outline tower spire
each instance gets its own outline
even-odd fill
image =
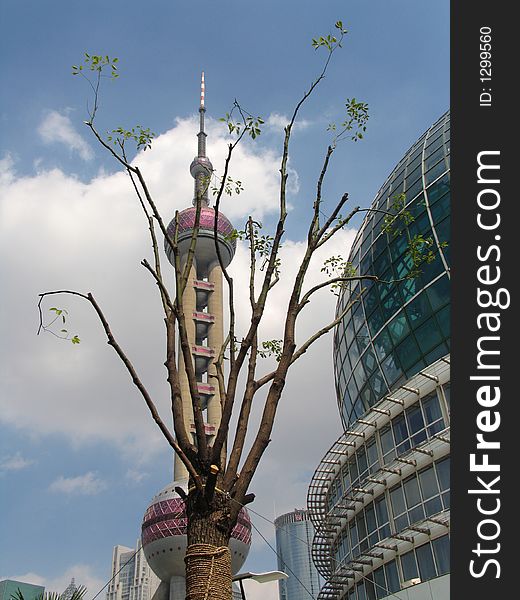
[[[204,72],[202,72],[201,77],[201,91],[199,112],[200,118],[200,127],[198,135],[198,157],[206,157],[206,146],[205,142],[206,138],[206,134],[204,130],[205,100],[205,87]]]
[[[207,190],[209,186],[209,178],[213,170],[212,165],[206,155],[206,142],[205,123],[204,119],[205,113],[205,83],[204,72],[201,73],[201,88],[199,112],[199,131],[197,135],[198,139],[198,144],[197,155],[191,164],[190,169],[191,174],[195,179],[193,204],[196,206],[197,196],[200,195],[203,206],[209,206],[209,200]]]

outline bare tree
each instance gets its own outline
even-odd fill
[[[48,296],[70,294],[81,297],[90,303],[100,320],[108,341],[118,355],[167,441],[185,466],[189,475],[189,492],[178,491],[184,496],[188,520],[188,547],[203,543],[218,548],[227,547],[241,507],[254,500],[250,484],[270,440],[279,402],[282,397],[289,369],[315,342],[334,328],[363,293],[364,286],[343,310],[299,345],[295,342],[298,323],[303,311],[320,291],[334,287],[342,287],[353,281],[379,281],[375,275],[357,273],[342,257],[332,257],[324,264],[324,280],[304,292],[310,263],[317,250],[324,246],[358,213],[369,210],[356,206],[344,217],[341,213],[349,198],[344,193],[328,217],[322,217],[322,187],[338,142],[344,139],[360,140],[363,136],[368,118],[368,105],[350,98],[346,104],[346,117],[342,124],[331,128],[332,140],[325,153],[309,218],[305,250],[292,284],[280,340],[259,341],[259,332],[270,293],[280,279],[280,250],[288,217],[287,204],[288,161],[291,136],[302,107],[325,77],[331,58],[340,46],[346,31],[338,21],[336,34],[314,39],[313,46],[326,52],[323,69],[298,101],[285,128],[280,171],[279,200],[277,223],[272,235],[263,234],[260,225],[249,216],[243,231],[233,234],[245,242],[250,253],[249,290],[250,318],[246,330],[239,335],[236,329],[233,279],[227,271],[217,239],[217,222],[222,195],[237,183],[229,178],[229,167],[235,147],[247,136],[254,138],[259,134],[263,120],[247,113],[236,100],[225,120],[233,141],[229,143],[223,171],[215,191],[215,216],[214,231],[215,249],[228,289],[228,309],[229,326],[226,339],[213,363],[221,406],[220,424],[210,444],[205,432],[202,401],[198,388],[194,362],[189,343],[188,322],[183,303],[197,247],[203,197],[210,183],[210,177],[205,178],[196,195],[195,220],[187,252],[180,253],[178,213],[169,229],[158,210],[140,168],[128,159],[126,148],[129,141],[135,142],[138,150],[149,148],[154,134],[139,126],[131,130],[117,129],[105,140],[94,126],[101,79],[108,70],[111,77],[117,77],[117,59],[86,54],[84,64],[73,68],[73,73],[86,77],[93,89],[93,102],[86,125],[98,141],[126,171],[147,220],[154,260],[141,262],[156,283],[161,298],[166,332],[166,368],[171,397],[173,432],[168,428],[130,359],[113,334],[106,316],[92,294],[69,290],[48,291],[40,295],[40,330],[51,330],[50,324],[44,324],[42,302]],[[202,573],[208,583],[206,598],[231,597],[230,555],[228,551],[224,558],[228,563],[224,597],[213,585],[204,556],[195,553],[188,564],[187,598],[199,598],[188,572]],[[173,293],[168,289],[162,274],[157,227],[164,238],[175,272],[175,289]],[[184,370],[189,386],[195,431],[194,439],[187,429],[184,417],[179,369]],[[414,269],[431,258],[430,239],[412,239],[409,250]],[[249,447],[246,442],[253,400],[260,391],[264,393],[262,414]],[[401,198],[394,209],[384,217],[389,233],[398,222],[409,219]],[[261,358],[267,354],[276,356],[276,365],[271,371],[261,372]],[[234,432],[230,432],[232,415],[238,413]],[[55,319],[64,317],[62,309],[53,308]]]

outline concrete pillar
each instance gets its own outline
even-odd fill
[[[208,334],[208,346],[214,350],[216,360],[221,349],[224,340],[223,329],[223,278],[221,269],[218,263],[214,263],[210,268],[208,276],[209,282],[213,284],[214,289],[209,298],[208,307],[208,312],[215,317],[214,323],[210,326]],[[208,424],[213,425],[218,428],[221,418],[221,408],[220,397],[217,378],[212,375],[216,375],[216,368],[213,361],[211,360],[208,371],[208,382],[215,387],[215,393],[208,403],[207,418]]]
[[[170,578],[169,600],[185,600],[186,596],[186,582],[185,577],[179,576],[174,576]]]
[[[195,323],[193,319],[193,314],[196,310],[196,295],[193,283],[196,278],[196,267],[194,263],[189,273],[188,282],[183,297],[183,307],[185,318],[188,339],[191,347],[195,344]],[[178,365],[180,386],[181,390],[184,419],[186,430],[190,433],[190,426],[194,421],[192,405],[188,379],[186,374],[185,365],[179,339],[178,350]],[[174,480],[188,479],[188,473],[185,467],[177,455],[175,455],[174,468]]]

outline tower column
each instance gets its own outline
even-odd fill
[[[195,343],[195,323],[193,318],[193,314],[196,310],[196,292],[194,286],[194,282],[196,278],[196,265],[194,261],[189,274],[182,301],[186,327],[187,338],[191,349]],[[188,378],[186,372],[184,359],[179,339],[178,350],[178,355],[179,359],[178,366],[179,379],[182,398],[182,402],[185,428],[190,436],[191,425],[194,421],[192,404]],[[174,468],[174,480],[181,480],[188,479],[188,473],[186,467],[175,453]]]
[[[208,305],[208,312],[213,315],[215,319],[208,332],[208,346],[214,350],[216,360],[220,352],[224,340],[223,327],[223,280],[222,271],[218,262],[216,262],[211,265],[208,275],[208,280],[214,287],[213,291],[209,298]],[[215,426],[215,434],[219,426],[222,412],[220,395],[216,373],[216,367],[213,359],[209,365],[208,374],[208,381],[214,386],[215,390],[214,394],[208,402],[208,408],[207,412],[209,424]]]

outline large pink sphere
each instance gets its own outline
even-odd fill
[[[215,263],[217,259],[214,236],[215,216],[215,210],[210,207],[201,207],[196,253],[196,259],[201,265]],[[233,258],[236,248],[236,240],[233,236],[234,227],[224,214],[219,211],[217,217],[217,238],[223,263],[226,267]],[[187,252],[191,239],[191,234],[195,224],[196,212],[196,207],[190,207],[180,212],[178,216],[178,228],[177,237],[181,256]],[[169,234],[173,239],[175,232],[175,217],[170,223],[167,229]],[[170,262],[175,263],[167,240],[165,240],[165,249]]]

